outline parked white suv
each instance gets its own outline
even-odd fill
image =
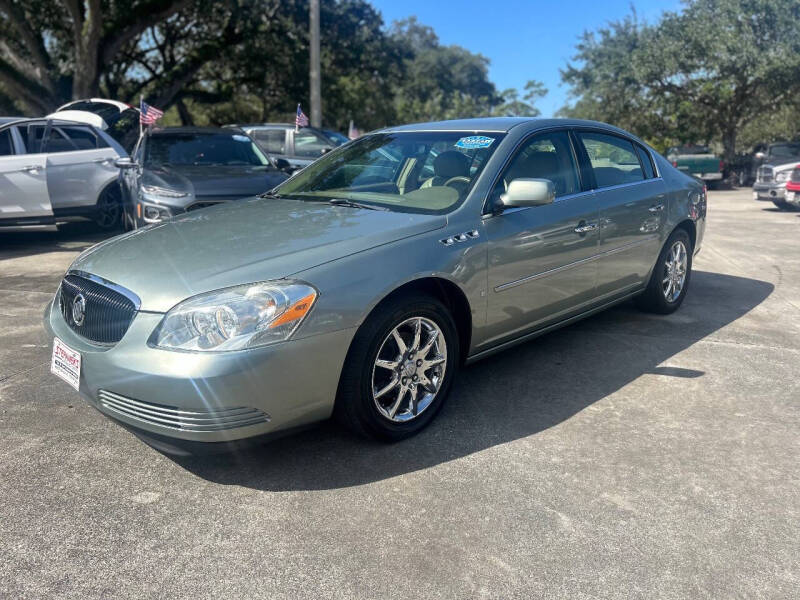
[[[119,170],[114,163],[117,158],[129,156],[124,148],[106,132],[90,124],[59,119],[44,118],[17,120],[0,126],[0,226],[42,225],[78,218],[89,218],[105,229],[113,229],[121,224],[121,209],[118,179]]]

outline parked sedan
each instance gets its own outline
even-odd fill
[[[120,224],[120,196],[118,182],[118,171],[113,162],[118,158],[127,156],[125,150],[107,133],[89,124],[57,119],[16,119],[0,127],[0,226],[40,225],[78,218],[94,219],[101,228],[112,229]]]
[[[145,135],[134,152],[133,158],[116,162],[123,171],[124,222],[127,230],[162,221],[174,215],[259,194],[274,187],[288,177],[264,153],[252,139],[241,131],[229,129],[176,127],[157,130]]]
[[[430,423],[446,400],[462,366],[633,297],[642,309],[667,315],[680,307],[689,289],[693,255],[700,249],[705,227],[706,201],[704,185],[679,171],[639,139],[613,126],[579,120],[504,118],[442,122],[391,128],[367,135],[333,151],[261,197],[184,215],[134,234],[123,235],[82,253],[71,265],[44,318],[53,339],[52,369],[97,409],[166,451],[253,440],[334,416],[356,432],[390,442],[411,436]]]

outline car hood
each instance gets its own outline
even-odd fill
[[[240,284],[287,277],[320,264],[401,239],[444,227],[447,218],[441,215],[425,215],[335,206],[326,203],[284,199],[252,198],[238,202],[221,204],[211,208],[179,216],[168,221],[110,239],[87,250],[69,268],[88,272],[131,290],[141,298],[141,310],[164,312],[185,298],[204,292]]]
[[[763,166],[771,168],[775,171],[793,170],[800,162],[800,158],[786,158],[784,157],[777,161],[766,162]]]
[[[287,175],[271,167],[263,166],[169,165],[153,165],[146,168],[142,178],[142,185],[151,185],[186,192],[190,202],[196,199],[200,200],[204,198],[229,199],[253,196],[269,190],[286,179]]]

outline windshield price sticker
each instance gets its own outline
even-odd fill
[[[490,147],[494,141],[494,138],[483,136],[479,136],[469,136],[461,138],[456,142],[455,146],[459,148],[468,149],[477,149]]]

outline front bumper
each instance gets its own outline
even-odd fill
[[[112,347],[103,347],[91,343],[73,332],[63,319],[59,310],[51,303],[45,311],[44,324],[51,338],[56,336],[81,354],[80,395],[102,413],[139,432],[144,439],[167,439],[195,444],[199,442],[233,442],[293,429],[328,418],[332,411],[344,358],[355,330],[343,330],[249,350],[225,353],[198,353],[170,351],[148,347],[147,340],[164,315],[139,311],[121,341]],[[263,413],[267,419],[230,418],[240,412],[245,415]],[[210,425],[218,415],[224,415],[217,428]],[[109,392],[118,402],[108,402]],[[190,415],[187,421],[175,415]],[[198,429],[197,422],[209,425]],[[132,405],[141,410],[129,410]]]
[[[753,186],[753,196],[755,200],[771,201],[784,199],[785,193],[786,183],[784,182],[777,183],[773,182],[768,183],[756,182]]]

